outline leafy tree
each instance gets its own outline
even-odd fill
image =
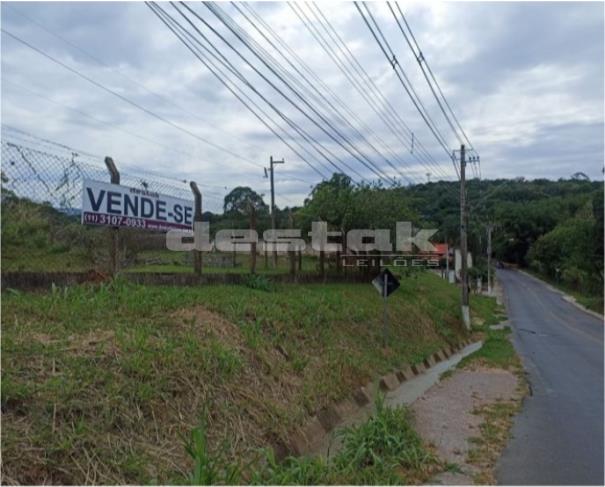
[[[255,208],[258,213],[267,213],[269,209],[268,205],[264,203],[262,195],[259,194],[249,187],[238,186],[225,196],[223,208],[225,214],[229,214],[238,213],[243,215],[249,213],[251,207]]]

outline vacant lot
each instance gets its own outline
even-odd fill
[[[390,348],[382,349],[382,301],[370,284],[274,285],[260,277],[250,281],[247,286],[221,286],[189,288],[137,286],[118,281],[98,287],[81,286],[44,293],[3,292],[2,304],[2,433],[4,481],[26,483],[118,483],[181,482],[192,470],[184,445],[192,430],[201,424],[206,424],[211,452],[221,451],[226,458],[253,458],[259,448],[287,442],[289,436],[308,415],[351,392],[353,388],[401,364],[419,361],[445,344],[457,341],[463,333],[458,314],[458,290],[430,273],[421,273],[404,278],[401,287],[390,299]],[[479,306],[487,319],[491,306]]]

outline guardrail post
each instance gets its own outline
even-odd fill
[[[202,221],[202,195],[195,181],[191,181],[190,184],[191,189],[194,195],[194,223]],[[197,250],[193,250],[194,271],[196,275],[201,276],[202,272],[202,255],[201,251]]]
[[[110,250],[111,272],[113,277],[115,277],[119,270],[119,227],[112,227],[111,231],[112,233],[112,239]],[[110,174],[110,182],[113,184],[120,184],[120,174],[112,158],[107,156],[104,161]]]

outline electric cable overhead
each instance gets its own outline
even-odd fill
[[[439,144],[443,149],[449,159],[451,160],[456,173],[460,178],[459,173],[455,160],[437,127],[435,128],[415,98],[410,89],[404,80],[407,76],[402,77],[403,70],[397,61],[394,53],[386,40],[373,16],[365,4],[363,4],[367,13],[375,27],[373,28],[365,15],[359,6],[357,0],[354,3],[363,20],[389,63],[393,68],[399,80],[408,96],[421,116],[426,125],[427,125]],[[383,42],[379,39],[378,31]],[[399,66],[399,72],[397,69]]]
[[[301,6],[291,2],[289,6],[295,14],[322,48],[360,95],[388,128],[402,141],[407,140],[407,148],[413,153],[414,136],[411,131],[384,97],[369,76],[369,84],[362,75],[358,76],[341,60],[331,46],[329,41],[325,39],[322,33],[316,28],[303,10]],[[436,165],[432,168],[426,168],[433,172],[440,174],[440,168]],[[360,83],[359,77],[367,83],[365,87]],[[417,160],[421,160],[418,156],[418,149],[415,153]],[[400,129],[405,135],[401,138]],[[343,56],[347,61],[351,62],[344,54]],[[383,112],[382,106],[388,109]],[[336,42],[337,47],[343,52]],[[353,64],[354,69],[357,67]],[[354,59],[355,63],[359,63]],[[359,73],[358,69],[355,70]]]
[[[209,55],[222,64],[239,79],[253,89],[255,89],[225,59],[220,59],[217,54],[212,52],[189,32],[169,14],[155,3],[151,2],[146,2],[148,6],[169,29],[206,67],[245,107],[283,142],[299,157],[324,179],[326,178],[319,170],[312,165],[286,140],[264,119],[256,112],[252,108],[249,104],[253,104],[266,118],[270,117],[249,97],[239,89],[239,95],[236,91],[238,86],[228,83],[226,74],[210,59],[201,51],[192,44],[193,41]],[[315,147],[323,156],[338,172],[343,172],[336,164],[319,149]],[[282,117],[287,124],[292,122],[273,106],[272,106]],[[303,138],[307,136],[302,130],[300,134]],[[294,125],[290,125],[296,130],[298,128]],[[183,15],[177,8],[173,5],[178,12]],[[188,40],[183,36],[188,35]],[[245,101],[242,96],[248,100]],[[176,29],[180,29],[178,33]]]
[[[366,144],[396,172],[410,183],[413,181],[398,169],[389,158],[384,155],[331,101],[323,92],[319,90],[297,66],[284,55],[286,61],[294,70],[296,75],[287,70],[278,60],[257,42],[228,15],[217,5],[212,3],[215,15],[220,16],[221,20],[228,23],[231,28],[235,29],[243,36],[245,36],[247,41],[285,78],[301,92],[306,94],[316,102],[320,106],[324,105],[324,116],[327,117],[334,114],[336,120],[342,125],[344,125],[354,132],[357,138]],[[234,6],[243,17],[247,19],[266,41],[276,50],[275,44],[258,27],[235,3]],[[331,108],[331,113],[326,112]],[[395,154],[392,155],[397,158]]]
[[[144,112],[162,122],[167,124],[180,131],[216,149],[226,153],[242,161],[245,161],[255,166],[262,167],[256,162],[208,140],[158,114],[134,101],[107,87],[75,69],[52,56],[3,28],[0,31],[25,46],[88,82],[100,89],[116,97],[139,110]]]
[[[382,93],[373,80],[351,51],[338,32],[332,25],[323,13],[317,4],[309,3],[307,6],[315,18],[318,24],[322,27],[345,61],[349,63],[355,72],[351,74],[342,61],[344,72],[352,77],[356,84],[361,85],[357,77],[365,84],[365,88],[360,88],[363,93],[371,94],[376,98],[379,109],[381,105],[386,108],[391,122],[400,127],[409,140],[408,147],[418,161],[424,165],[426,169],[438,175],[444,175],[442,169],[426,149],[418,138],[414,136],[411,130],[401,118],[398,113]],[[319,31],[314,30],[323,41],[324,51],[326,47],[336,58],[340,57],[332,49],[329,43]],[[302,14],[308,22],[306,25],[308,29],[312,29],[312,24],[304,13],[302,7],[298,6]],[[426,166],[427,162],[434,167]],[[416,153],[412,150],[416,146]],[[418,157],[422,153],[422,158]]]
[[[397,2],[394,2],[400,17],[408,32],[409,36],[401,24],[397,15],[389,2],[386,2],[406,42],[418,64],[429,87],[450,127],[462,145],[462,138],[467,142],[469,152],[477,153],[473,145],[467,135],[444,94],[436,78],[413,33],[409,24]],[[472,156],[472,160],[477,160],[477,166],[471,165],[472,169],[475,175],[480,178],[480,158]],[[454,123],[460,132],[461,137],[454,126]],[[448,109],[446,111],[443,105]]]
[[[120,76],[124,79],[133,84],[162,101],[165,105],[170,105],[188,116],[203,122],[207,124],[207,120],[176,102],[173,98],[158,92],[147,87],[146,85],[126,74],[121,69],[114,67],[80,46],[49,28],[37,20],[24,13],[12,6],[5,4],[5,6],[18,15],[35,25],[42,30],[52,36],[58,39],[65,44],[69,46],[101,66]],[[260,147],[250,145],[259,151]],[[233,138],[233,133],[228,135]]]
[[[395,184],[370,160],[353,145],[348,138],[335,128],[333,124],[319,113],[310,103],[281,76],[275,70],[275,69],[252,49],[239,34],[230,29],[234,34],[271,73],[277,77],[296,97],[328,126],[332,131],[327,130],[323,124],[318,122],[295,102],[281,89],[263,73],[245,56],[242,53],[208,22],[184,2],[179,2],[181,6],[187,10],[210,30],[232,51],[272,88],[286,100],[292,106],[318,128],[359,162],[381,179],[393,185]],[[196,31],[201,35],[201,33],[193,23],[189,21]],[[204,4],[211,12],[213,8],[207,4]],[[175,9],[177,4],[171,2]]]
[[[292,60],[296,61],[304,71],[314,80],[310,83],[314,86],[319,86],[323,92],[328,93],[338,106],[346,113],[348,117],[356,121],[362,129],[372,136],[374,136],[380,143],[392,156],[397,157],[391,147],[370,127],[361,120],[359,116],[352,111],[348,104],[343,101],[298,55],[273,29],[270,25],[263,20],[252,8],[249,4],[243,2],[240,6],[235,2],[231,3],[248,21],[257,31],[284,59],[288,64],[293,65]],[[249,19],[240,8],[245,8],[254,19]],[[276,46],[272,41],[268,39],[266,33],[268,33],[279,46]],[[338,64],[337,64],[338,69],[343,69]],[[378,112],[379,117],[382,114]]]
[[[354,173],[362,180],[364,180],[363,176],[356,171],[307,132],[289,118],[261,93],[256,88],[208,39],[191,21],[190,19],[173,4],[173,6],[177,11],[209,45],[210,48],[204,45],[201,41],[188,31],[172,17],[155,4],[153,5],[165,14],[189,39],[202,49],[231,73],[259,97],[284,121],[294,130],[314,149],[315,149],[326,162],[334,167],[339,173],[344,171],[333,161],[335,160],[339,162]],[[261,118],[257,117],[264,124],[270,128],[266,120],[272,118],[240,88],[234,85],[239,92],[265,116],[265,119]],[[221,73],[222,77],[217,75],[218,79],[229,88],[231,92],[235,94],[232,88],[224,80],[229,78],[207,58],[211,65]],[[201,52],[194,46],[188,46],[199,60]],[[310,153],[296,139],[292,139],[294,143],[298,144],[305,152]],[[289,136],[285,130],[281,129],[287,138]],[[250,105],[244,104],[249,109]],[[326,151],[331,157],[326,156]],[[317,157],[311,156],[317,161]],[[309,164],[304,158],[303,161]],[[324,167],[325,163],[321,162]],[[208,65],[204,64],[210,69]]]

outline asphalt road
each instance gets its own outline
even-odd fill
[[[496,477],[500,484],[559,484],[604,484],[604,430],[603,321],[564,301],[559,293],[550,290],[542,283],[513,270],[498,270],[498,276],[504,288],[509,319],[513,330],[513,341],[528,374],[531,392],[524,402],[522,410],[515,419],[511,438],[496,468]]]

